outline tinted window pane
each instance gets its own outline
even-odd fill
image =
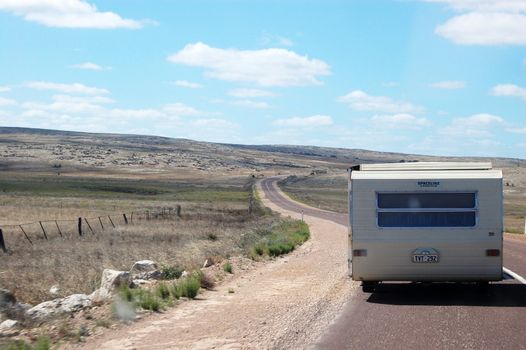
[[[378,208],[391,209],[422,208],[474,208],[476,203],[475,200],[475,193],[388,193],[378,193]]]
[[[378,212],[378,225],[381,227],[473,227],[476,223],[476,214],[473,210],[472,212]]]

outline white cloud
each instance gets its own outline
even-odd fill
[[[15,105],[16,103],[17,102],[11,99],[0,97],[0,106],[2,106]]]
[[[227,94],[234,97],[243,98],[248,98],[267,97],[271,97],[276,96],[276,94],[270,91],[257,89],[251,89],[241,88],[243,89],[238,89],[230,90]]]
[[[6,11],[22,17],[27,21],[34,22],[50,27],[77,28],[84,28],[107,29],[124,28],[135,29],[140,28],[144,25],[139,21],[123,18],[117,14],[112,12],[100,12],[94,5],[82,0],[2,0],[0,3],[0,10]]]
[[[466,87],[466,83],[463,81],[439,81],[441,82],[437,82],[430,84],[430,87],[440,89],[461,89]]]
[[[383,113],[420,113],[424,111],[424,107],[416,106],[407,102],[394,100],[388,97],[380,96],[372,96],[360,90],[355,90],[339,98],[339,101],[347,104],[351,109],[361,111],[371,111]]]
[[[174,103],[172,104],[168,104],[163,107],[163,110],[167,113],[180,116],[193,116],[205,114],[205,113],[191,106],[181,103]]]
[[[273,45],[275,44],[281,46],[293,46],[294,42],[290,39],[282,36],[270,34],[271,33],[264,32],[261,37],[261,43],[264,45]]]
[[[466,14],[460,15],[453,18],[436,28],[436,33],[458,44],[477,45],[526,45],[526,16],[521,14],[507,13],[492,13],[472,12]]]
[[[82,103],[103,104],[114,103],[114,100],[105,96],[81,96],[61,95],[55,95],[51,98],[57,102],[72,103]]]
[[[489,114],[485,113],[477,114],[468,117],[462,118],[458,118],[453,120],[453,125],[461,127],[476,128],[485,128],[504,123],[504,119],[502,117]]]
[[[59,91],[65,93],[75,93],[91,95],[107,94],[109,91],[105,89],[93,87],[86,86],[82,84],[78,83],[68,84],[57,83],[44,81],[33,81],[23,84],[30,88],[40,90],[48,90]]]
[[[184,80],[177,80],[171,83],[171,84],[175,86],[188,88],[195,89],[202,88],[202,85],[197,83],[191,82]]]
[[[455,10],[463,13],[455,16],[435,29],[436,33],[458,44],[475,45],[526,45],[526,1],[520,0],[425,0],[428,2],[443,3],[448,5]]]
[[[448,5],[454,9],[458,11],[473,11],[496,12],[526,12],[526,2],[523,0],[424,0],[427,2],[439,3],[443,3]]]
[[[471,115],[469,117],[453,119],[450,125],[440,130],[439,133],[446,136],[453,137],[467,137],[471,138],[475,137],[479,138],[480,137],[490,138],[492,135],[492,130],[500,126],[502,126],[506,123],[502,117],[485,113]]]
[[[180,51],[167,57],[170,62],[204,68],[209,77],[227,81],[248,82],[256,83],[262,86],[293,86],[316,85],[322,84],[317,77],[330,75],[330,68],[328,64],[318,59],[311,59],[307,56],[301,56],[292,51],[276,48],[257,50],[246,50],[214,48],[199,42],[194,44],[188,44]]]
[[[333,121],[331,117],[326,115],[315,115],[307,117],[294,117],[286,119],[279,119],[272,122],[272,124],[277,126],[294,127],[312,127],[329,126],[333,124]]]
[[[237,100],[230,103],[233,105],[256,109],[267,109],[271,107],[268,103],[259,101],[254,101],[245,99],[243,100]]]
[[[196,120],[191,123],[194,126],[203,128],[220,129],[236,129],[240,127],[238,124],[222,119],[210,118],[212,119],[200,119]]]
[[[7,86],[1,86],[0,84],[0,92],[7,92],[11,90],[11,88]]]
[[[493,87],[491,91],[491,94],[495,96],[503,96],[520,97],[518,98],[526,99],[526,88],[520,87],[516,85],[510,84],[501,84]]]
[[[510,128],[505,130],[511,133],[523,134],[526,135],[526,127],[521,127],[523,128],[517,128],[512,129]]]
[[[73,68],[85,70],[93,70],[97,71],[110,70],[113,68],[109,66],[103,66],[90,62],[85,62],[83,63],[77,64],[70,66]]]
[[[404,113],[389,115],[382,115],[374,116],[370,119],[373,125],[378,128],[390,128],[413,129],[419,129],[423,127],[427,127],[432,125],[431,121],[425,118],[419,118],[412,115]]]

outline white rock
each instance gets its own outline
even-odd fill
[[[183,278],[187,277],[188,276],[188,272],[186,270],[184,271],[183,271],[180,277]]]
[[[40,322],[50,318],[77,311],[87,307],[91,306],[91,300],[86,294],[74,294],[63,298],[59,298],[41,303],[29,309],[26,313],[33,321]]]
[[[53,296],[58,296],[60,292],[60,288],[56,285],[55,285],[50,288],[49,293]]]
[[[203,268],[206,268],[211,266],[214,265],[214,262],[212,258],[207,258],[204,263],[203,266]]]
[[[19,325],[18,321],[9,319],[1,323],[0,324],[0,337],[4,337],[18,335],[19,333],[18,327]]]
[[[128,285],[130,280],[130,276],[129,272],[113,270],[109,269],[105,269],[102,274],[101,283],[100,288],[94,292],[90,295],[90,299],[94,301],[100,301],[110,299],[117,288],[118,288],[122,285]]]
[[[131,276],[135,279],[151,279],[160,278],[161,274],[159,267],[157,263],[151,260],[142,260],[134,263],[132,267],[130,272]]]
[[[153,283],[153,282],[149,280],[139,279],[135,279],[132,281],[132,285],[136,286],[135,287],[143,285],[149,285]]]

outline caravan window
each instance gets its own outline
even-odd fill
[[[477,219],[477,202],[476,193],[472,192],[468,193],[442,193],[434,192],[432,193],[377,193],[377,219],[379,227],[403,228],[406,227],[475,227]]]

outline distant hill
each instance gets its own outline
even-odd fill
[[[244,175],[256,172],[267,173],[282,173],[341,172],[352,164],[375,162],[433,161],[447,160],[492,161],[496,166],[507,168],[526,167],[526,161],[522,159],[467,157],[440,157],[371,151],[367,150],[308,146],[274,145],[253,145],[223,144],[145,135],[107,134],[24,128],[0,127],[0,170],[50,171],[55,172],[59,169],[63,174],[80,172],[107,173],[118,175],[134,176],[139,174],[181,177],[209,174],[220,175]]]

